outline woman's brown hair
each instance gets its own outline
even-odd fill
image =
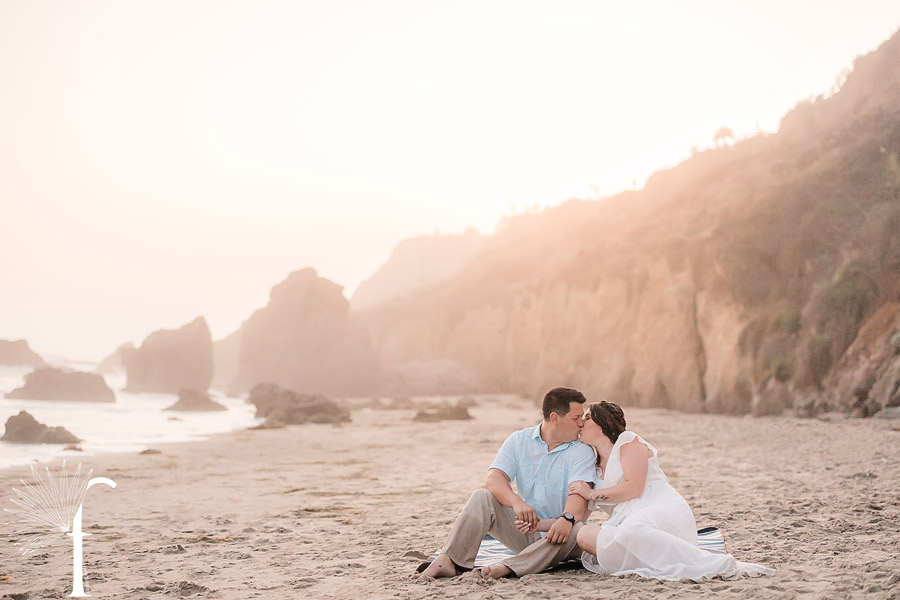
[[[626,422],[623,411],[619,405],[610,402],[603,401],[590,405],[589,413],[592,421],[600,427],[605,435],[615,444],[620,434],[626,430]]]

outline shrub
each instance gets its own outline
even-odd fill
[[[900,332],[899,332],[892,335],[889,342],[895,354],[900,354]]]
[[[800,330],[801,324],[801,316],[799,311],[793,308],[783,310],[776,320],[776,325],[778,329],[788,334],[795,334]]]
[[[785,354],[780,354],[773,357],[770,366],[771,370],[776,380],[783,383],[790,379],[792,375],[792,371],[789,359]]]
[[[853,263],[845,268],[839,279],[831,288],[828,293],[828,305],[833,311],[842,313],[850,317],[854,323],[859,323],[875,296],[875,291],[872,284],[859,264]]]

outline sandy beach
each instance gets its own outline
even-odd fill
[[[767,578],[692,583],[601,577],[578,568],[487,583],[475,572],[450,580],[415,582],[410,577],[419,562],[442,543],[455,516],[473,489],[483,485],[486,469],[504,438],[512,431],[537,422],[538,410],[528,401],[512,396],[478,396],[471,421],[413,422],[414,410],[353,409],[351,424],[297,426],[222,434],[203,442],[159,446],[161,453],[80,457],[85,466],[119,484],[115,490],[100,485],[89,490],[84,508],[84,560],[88,592],[96,599],[196,597],[225,599],[266,598],[572,598],[900,598],[900,434],[888,421],[837,418],[833,420],[690,415],[660,410],[625,409],[630,427],[656,446],[670,481],[692,505],[699,526],[720,526],[729,551],[738,559],[772,565],[778,572]],[[67,537],[28,557],[22,557],[8,537],[0,545],[0,599],[64,598],[72,589],[72,542]],[[0,471],[0,501],[8,509],[19,479],[31,480],[28,466]],[[79,456],[73,452],[68,465],[78,464]]]

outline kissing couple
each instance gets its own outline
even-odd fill
[[[472,569],[482,540],[488,533],[516,554],[480,571],[486,580],[535,573],[580,556],[584,568],[605,575],[633,575],[666,580],[689,579],[699,581],[718,576],[729,578],[772,574],[772,568],[737,561],[729,554],[712,553],[698,546],[696,523],[692,511],[682,496],[670,485],[659,464],[656,449],[637,434],[626,429],[625,415],[619,405],[605,401],[585,407],[586,397],[575,389],[558,387],[547,392],[542,403],[543,420],[537,425],[517,431],[505,440],[490,467],[484,488],[474,491],[457,518],[440,553],[421,573],[422,578],[451,577]],[[600,509],[610,516],[602,525],[586,524],[592,511]]]

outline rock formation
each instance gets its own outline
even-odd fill
[[[332,400],[324,396],[303,394],[282,388],[275,384],[269,383],[262,383],[253,387],[247,400],[257,407],[256,416],[268,418],[264,428],[272,428],[278,424],[329,423],[350,422],[350,415],[349,411]]]
[[[213,385],[226,386],[230,385],[238,375],[239,365],[239,358],[241,342],[241,330],[239,329],[220,340],[214,341],[213,346],[214,366]]]
[[[0,366],[30,366],[36,368],[47,366],[41,357],[32,351],[25,340],[18,340],[14,341],[0,340]]]
[[[101,361],[95,369],[95,373],[106,374],[113,374],[124,370],[124,365],[122,359],[122,354],[135,350],[133,344],[127,343],[121,345],[112,353]]]
[[[900,403],[900,372],[897,310],[900,288],[900,32],[872,54],[860,58],[838,94],[800,104],[784,117],[779,132],[700,152],[677,167],[654,174],[643,189],[600,201],[571,201],[542,213],[510,218],[489,238],[473,263],[452,278],[360,313],[372,336],[372,343],[384,368],[397,369],[411,361],[452,361],[473,374],[481,391],[515,391],[539,398],[550,386],[567,385],[584,390],[590,399],[608,398],[624,404],[700,412],[779,414],[787,408],[806,416],[833,409],[869,416],[890,403]]]
[[[349,316],[349,306],[340,286],[320,277],[311,268],[292,273],[285,281],[273,287],[268,305],[257,311],[242,325],[239,358],[239,374],[234,384],[235,389],[245,390],[260,382],[271,382],[306,393],[337,394],[372,394],[382,386],[382,374],[370,345],[368,333]]]
[[[49,427],[36,421],[33,416],[23,410],[16,415],[8,418],[5,427],[5,432],[0,441],[35,444],[72,444],[82,441],[62,427]]]
[[[426,288],[454,276],[471,263],[485,243],[486,237],[470,231],[460,235],[444,235],[426,236],[402,241],[393,251],[387,262],[372,275],[358,286],[350,301],[352,310],[363,310],[375,307],[387,301],[407,294],[418,289]]]
[[[97,374],[52,368],[42,368],[27,374],[25,378],[25,385],[8,393],[6,397],[12,399],[48,400],[53,401],[108,402],[115,402],[115,395],[106,383],[103,377]]]
[[[173,405],[163,410],[168,411],[201,412],[226,411],[226,407],[212,400],[207,393],[187,388],[184,388],[179,391],[179,400]]]
[[[127,372],[127,392],[159,392],[176,393],[184,387],[206,392],[211,382],[213,373],[213,349],[210,331],[203,317],[198,318],[177,330],[161,330],[153,333],[145,339],[140,348],[122,348],[118,351]]]
[[[411,394],[440,394],[463,393],[478,390],[478,384],[475,375],[467,368],[455,361],[445,359],[425,360],[415,359],[396,366],[394,370],[404,385],[407,392]]]

